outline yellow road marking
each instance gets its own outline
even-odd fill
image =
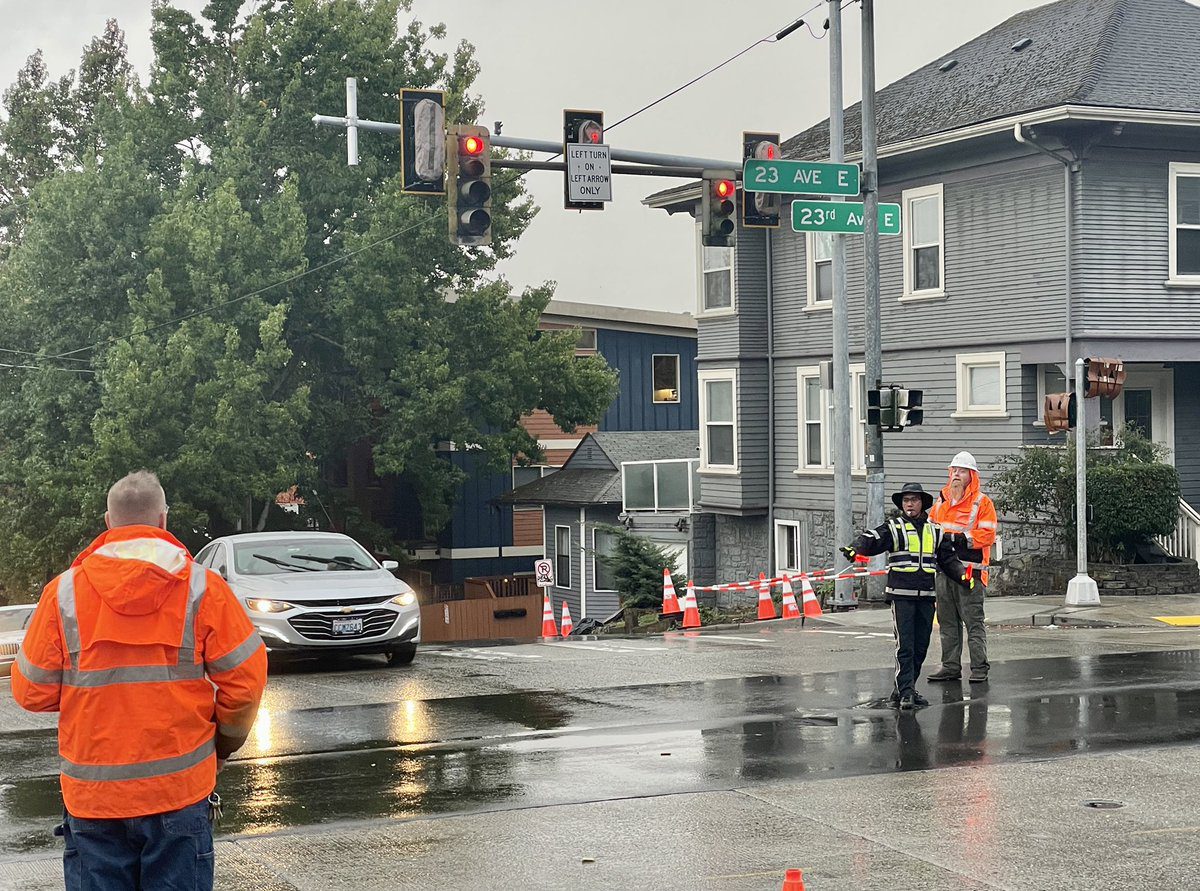
[[[1200,616],[1161,616],[1152,618],[1169,625],[1183,627],[1200,627]]]

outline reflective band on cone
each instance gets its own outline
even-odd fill
[[[669,569],[664,568],[663,573],[663,606],[662,613],[665,615],[671,615],[683,612],[678,599],[674,586],[672,577]]]
[[[777,612],[771,594],[771,586],[764,573],[760,572],[759,581],[759,593],[757,618],[760,620],[769,620],[777,618]]]
[[[821,617],[823,614],[820,604],[810,583],[807,578],[802,579],[802,598],[803,616],[807,618],[814,618]]]
[[[789,577],[785,575],[782,581],[782,619],[797,619],[802,617],[795,597],[793,588]]]
[[[572,619],[567,602],[562,600],[561,636],[565,637],[569,636],[573,630],[573,624]]]
[[[701,624],[697,601],[692,582],[689,580],[685,596],[685,600],[683,624],[683,629],[699,628]]]
[[[543,616],[541,637],[546,639],[555,638],[559,636],[556,626],[551,603],[547,592],[544,596]]]

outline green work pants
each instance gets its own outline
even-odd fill
[[[963,630],[965,625],[970,655],[970,668],[973,673],[987,674],[990,667],[987,657],[986,629],[984,622],[985,587],[980,579],[976,576],[974,588],[968,589],[939,572],[935,581],[937,614],[942,652],[942,667],[944,671],[960,674],[963,643]]]

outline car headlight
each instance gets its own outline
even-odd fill
[[[248,608],[252,611],[262,613],[277,613],[287,611],[294,607],[288,602],[266,599],[253,598],[246,601]]]
[[[392,598],[390,602],[403,606],[409,606],[415,604],[417,600],[416,595],[410,591],[406,591]]]

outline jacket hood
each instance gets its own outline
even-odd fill
[[[72,566],[84,574],[105,605],[119,615],[140,616],[157,612],[168,598],[187,585],[191,557],[185,546],[169,533],[157,527],[135,525],[110,529],[98,537],[75,559]]]
[[[949,470],[946,485],[939,494],[942,501],[951,506],[964,502],[970,504],[980,490],[979,472],[969,469],[970,479],[963,492],[962,497],[954,501],[951,494],[953,480],[952,475],[953,471]]]

